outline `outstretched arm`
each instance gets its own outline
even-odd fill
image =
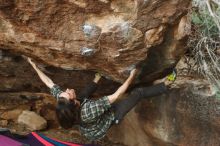
[[[47,87],[51,88],[55,85],[51,79],[47,76],[40,70],[39,69],[33,61],[32,63],[32,61],[29,57],[28,60],[29,64],[30,63],[37,73],[40,78],[47,86]]]
[[[130,75],[127,80],[122,84],[114,94],[107,96],[105,96],[97,100],[92,100],[89,102],[85,102],[81,109],[81,117],[84,122],[90,122],[94,120],[95,118],[100,116],[101,115],[110,108],[112,103],[119,97],[120,97],[120,95],[124,94],[128,87],[130,85],[134,78],[136,73],[136,69],[133,69],[130,73]]]
[[[111,104],[116,101],[117,98],[124,94],[127,89],[132,82],[135,76],[137,70],[135,69],[133,69],[130,74],[130,75],[127,80],[123,83],[124,84],[120,86],[117,91],[113,94],[108,96],[108,98]]]

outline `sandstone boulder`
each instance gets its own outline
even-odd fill
[[[145,100],[143,99],[125,118],[120,125],[112,127],[109,137],[112,141],[119,142],[123,143],[130,146],[173,146],[216,146],[220,145],[220,130],[220,116],[220,100],[212,94],[211,85],[205,80],[188,78],[184,77],[185,78],[178,77],[178,79],[176,82],[177,86],[171,90],[168,96],[164,95],[156,97],[149,98]]]
[[[186,17],[191,0],[146,0],[117,0],[113,1],[101,0],[92,0],[88,1],[82,0],[44,1],[33,0],[35,1],[0,1],[0,49],[5,49],[25,55],[30,56],[44,63],[68,70],[88,70],[99,71],[107,77],[116,81],[123,82],[127,76],[124,72],[131,66],[135,64],[140,64],[144,67],[142,77],[149,76],[151,78],[145,78],[141,81],[147,82],[156,78],[167,69],[174,67],[185,51],[185,39],[190,31],[190,23]]]
[[[43,105],[32,106],[22,92],[49,93],[48,89],[40,80],[32,68],[21,56],[24,55],[32,57],[38,64],[42,70],[64,89],[68,87],[74,88],[78,93],[94,76],[94,70],[102,73],[107,79],[102,79],[100,86],[95,96],[99,97],[113,93],[121,85],[113,81],[122,82],[129,76],[125,73],[134,65],[141,65],[141,72],[139,76],[139,82],[148,83],[166,74],[170,69],[174,68],[179,60],[186,51],[186,40],[190,30],[190,22],[187,15],[189,9],[191,5],[191,0],[81,0],[42,1],[35,0],[31,1],[0,1],[0,78],[1,82],[0,87],[0,97],[9,97],[11,92],[16,93],[16,99],[20,99],[18,103],[26,103],[39,112],[49,111],[53,114],[52,109],[44,109]],[[172,91],[172,94],[168,97],[153,98],[142,102],[128,114],[122,124],[118,126],[114,132],[110,133],[109,137],[112,141],[119,142],[133,146],[146,146],[187,145],[218,144],[219,132],[212,127],[218,127],[218,109],[208,109],[209,103],[219,103],[215,100],[210,100],[210,98],[204,98],[207,104],[206,109],[203,110],[197,105],[204,104],[198,96],[187,98],[187,94],[182,95],[183,91]],[[18,118],[19,123],[24,124],[32,130],[39,130],[46,127],[46,120],[35,113],[28,111],[24,111]],[[200,111],[195,113],[195,105]],[[53,120],[54,116],[48,117],[48,120]],[[46,104],[47,100],[39,101]],[[183,93],[188,93],[185,89]],[[209,112],[214,114],[209,116]],[[205,120],[209,118],[215,120]],[[6,105],[3,110],[7,109]],[[188,137],[187,133],[191,133]],[[9,103],[10,106],[14,105]],[[203,137],[202,141],[199,140]]]
[[[47,121],[43,118],[34,112],[28,111],[23,111],[21,115],[19,115],[18,119],[18,123],[21,124],[23,124],[27,126],[27,128],[29,128],[31,130],[41,130],[46,128],[47,126]]]
[[[8,121],[6,120],[0,120],[0,126],[6,127],[8,125]]]
[[[17,120],[18,117],[22,112],[24,110],[20,109],[16,109],[8,111],[7,111],[3,113],[2,113],[0,117],[3,119],[10,120],[15,120],[13,121]]]
[[[7,120],[10,120],[17,121],[18,116],[22,113],[23,110],[28,110],[31,108],[27,105],[20,105],[22,106],[17,106],[13,108],[15,109],[11,109],[9,105],[8,108],[6,110],[0,110],[1,111],[2,111],[2,112],[0,116],[0,118]]]

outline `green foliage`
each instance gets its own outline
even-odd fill
[[[192,25],[193,25],[197,26],[198,30],[203,36],[207,36],[210,37],[215,38],[219,36],[219,31],[217,25],[213,19],[210,15],[211,14],[207,11],[209,10],[205,10],[201,11],[193,11],[191,16],[192,20]]]
[[[193,8],[191,13],[192,27],[192,32],[190,36],[188,44],[190,57],[194,60],[192,65],[194,70],[199,74],[203,76],[215,87],[216,87],[218,91],[216,95],[219,99],[220,97],[220,92],[219,94],[220,86],[220,57],[217,51],[220,47],[220,3],[216,2],[216,0],[194,0],[193,3]]]
[[[218,98],[220,101],[220,91],[217,87],[216,89],[216,96],[215,94],[216,98]]]

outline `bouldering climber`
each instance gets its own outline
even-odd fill
[[[166,87],[164,83],[160,83],[152,86],[146,87],[135,88],[129,93],[127,98],[117,101],[120,96],[124,94],[129,86],[135,78],[138,69],[135,68],[130,71],[130,74],[126,81],[118,88],[116,92],[111,95],[104,96],[98,99],[94,99],[88,98],[94,93],[97,88],[101,75],[96,73],[94,80],[89,84],[85,88],[80,94],[76,96],[74,89],[66,89],[66,91],[62,91],[58,85],[54,84],[52,80],[48,77],[41,71],[39,69],[36,64],[32,62],[30,58],[28,58],[28,62],[33,66],[41,80],[49,87],[53,96],[57,98],[56,114],[59,122],[62,127],[66,129],[70,128],[75,125],[78,125],[81,133],[86,137],[91,140],[95,140],[103,138],[106,134],[109,128],[114,124],[118,124],[129,111],[142,99],[147,97],[156,96],[166,92],[167,91]]]

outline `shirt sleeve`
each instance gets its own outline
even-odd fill
[[[90,100],[85,103],[81,109],[81,118],[83,122],[87,122],[88,123],[94,120],[95,118],[100,116],[101,115],[111,107],[110,101],[109,100],[107,96],[105,96],[97,100]]]
[[[97,83],[93,82],[92,82],[88,84],[80,93],[77,98],[79,100],[82,102],[85,98],[89,98],[89,96],[91,96],[96,90],[98,86]]]
[[[63,92],[58,85],[54,85],[50,90],[50,93],[57,99],[58,99],[60,94]]]

